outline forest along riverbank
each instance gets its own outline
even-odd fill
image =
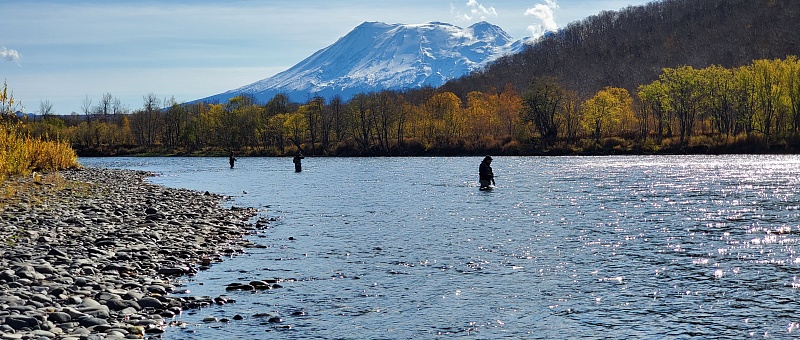
[[[265,222],[248,223],[255,214],[253,209],[221,207],[224,196],[187,190],[167,188],[146,183],[145,178],[153,174],[139,171],[86,168],[62,171],[39,178],[15,179],[4,184],[4,199],[0,203],[0,338],[134,338],[161,333],[169,318],[186,309],[197,308],[216,303],[212,297],[169,296],[175,288],[172,278],[195,273],[228,255],[242,252],[248,245],[243,236]]]

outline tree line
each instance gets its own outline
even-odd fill
[[[590,96],[607,86],[620,87],[634,93],[638,85],[650,82],[658,77],[662,69],[689,66],[701,69],[716,64],[727,68],[743,66],[755,60],[781,58],[798,53],[797,41],[800,41],[800,2],[793,0],[660,0],[637,6],[631,6],[618,11],[605,11],[569,24],[557,32],[543,36],[520,53],[507,56],[470,75],[448,82],[443,89],[456,93],[466,93],[477,90],[483,91],[509,83],[520,89],[526,87],[530,79],[542,77],[555,77],[583,96]]]
[[[28,134],[68,140],[82,155],[144,153],[171,154],[217,154],[231,152],[253,155],[287,155],[302,149],[308,154],[345,156],[362,155],[420,155],[505,154],[509,155],[690,152],[780,152],[796,150],[800,142],[800,61],[796,56],[783,59],[760,59],[742,67],[726,68],[721,66],[664,68],[656,81],[639,85],[633,94],[624,88],[608,86],[586,97],[553,77],[534,78],[520,91],[511,84],[488,91],[472,91],[462,96],[446,90],[429,88],[405,92],[387,91],[359,94],[350,99],[314,97],[304,103],[291,102],[286,95],[278,94],[266,103],[258,103],[250,96],[237,96],[224,103],[204,103],[178,104],[173,99],[163,100],[152,94],[144,95],[142,108],[128,112],[108,93],[93,106],[87,98],[83,115],[61,116],[47,115],[23,125]]]
[[[521,53],[504,57],[475,73],[452,81],[437,89],[426,88],[403,91],[360,94],[349,100],[313,98],[304,103],[294,103],[279,94],[263,105],[244,95],[223,103],[180,104],[148,93],[140,109],[129,110],[107,93],[95,104],[87,96],[80,115],[54,116],[47,100],[41,103],[39,112],[43,119],[25,127],[31,134],[69,140],[81,154],[169,153],[192,154],[226,153],[233,149],[255,155],[283,155],[301,148],[319,155],[397,155],[489,153],[498,154],[631,153],[670,152],[772,152],[796,150],[797,121],[794,71],[796,43],[800,36],[800,2],[789,0],[662,0],[617,11],[605,11],[544,36]],[[0,110],[9,102],[0,100]]]

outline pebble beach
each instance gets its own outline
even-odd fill
[[[158,337],[170,323],[171,318],[182,311],[224,302],[221,297],[180,295],[171,294],[180,288],[175,279],[193,274],[242,251],[249,245],[243,237],[260,223],[251,223],[256,212],[250,208],[224,207],[220,204],[227,198],[212,193],[162,187],[145,182],[148,172],[92,168],[83,168],[7,180],[3,185],[0,206],[0,339],[135,339]]]

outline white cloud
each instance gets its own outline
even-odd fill
[[[20,55],[18,51],[12,49],[8,49],[4,46],[3,46],[1,47],[0,48],[0,59],[2,59],[5,61],[14,62],[18,62],[20,59]]]
[[[480,3],[476,0],[468,0],[466,4],[466,12],[462,13],[461,11],[456,10],[454,6],[451,3],[451,10],[455,15],[457,21],[475,21],[479,20],[481,21],[485,20],[489,17],[498,17],[497,10],[492,6],[487,7]]]
[[[539,22],[532,25],[528,26],[528,30],[533,38],[537,38],[549,31],[555,31],[558,29],[558,25],[555,20],[554,11],[559,9],[559,6],[555,0],[544,0],[544,3],[539,3],[525,11],[524,15],[528,16],[532,16],[538,20]]]

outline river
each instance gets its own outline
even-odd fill
[[[495,157],[493,165],[498,187],[491,191],[478,191],[477,172],[481,157],[423,158],[305,158],[302,172],[295,174],[291,158],[240,158],[231,170],[226,158],[80,158],[82,165],[155,171],[161,175],[150,179],[154,184],[221,193],[233,197],[227,204],[259,208],[261,216],[275,219],[270,228],[248,238],[261,246],[217,264],[184,282],[191,295],[228,296],[237,302],[186,312],[175,319],[186,325],[167,329],[164,339],[224,338],[347,339],[463,337],[470,338],[524,338],[793,337],[800,336],[800,253],[800,194],[800,156],[728,156]],[[281,288],[254,292],[225,292],[226,284],[279,277]],[[230,322],[202,322],[205,317],[226,318]]]

